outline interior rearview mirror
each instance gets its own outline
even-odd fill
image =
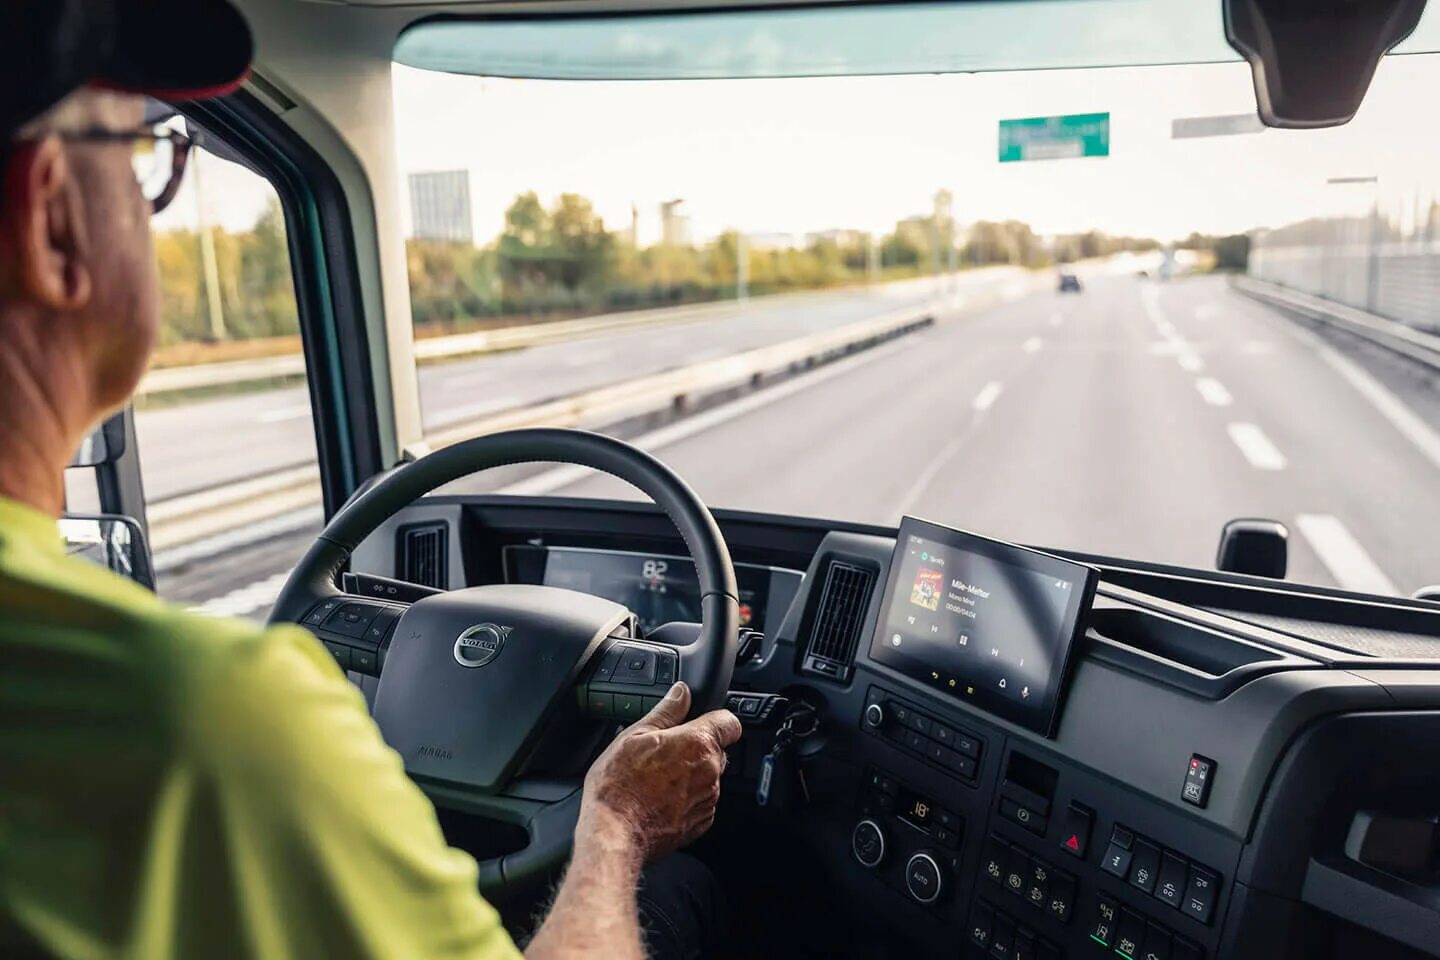
[[[155,585],[153,572],[143,530],[135,519],[121,515],[99,514],[65,514],[57,523],[69,554],[78,555],[153,590]]]
[[[1424,9],[1424,0],[1224,0],[1224,17],[1227,40],[1251,64],[1259,116],[1268,127],[1309,128],[1342,125],[1355,115],[1365,95],[1380,58],[1414,30]]]

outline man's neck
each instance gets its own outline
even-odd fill
[[[0,312],[0,400],[0,496],[28,505],[53,517],[64,512],[64,471],[90,426],[93,391],[75,351],[63,348],[55,339],[35,336],[42,326],[26,318],[23,323]]]

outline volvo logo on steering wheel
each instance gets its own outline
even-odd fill
[[[464,667],[471,668],[485,666],[495,659],[502,650],[505,640],[512,628],[485,623],[467,628],[457,639],[454,645],[453,654],[457,663]]]

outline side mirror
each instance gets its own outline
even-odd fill
[[[1283,580],[1286,572],[1288,556],[1288,531],[1284,524],[1277,521],[1264,519],[1238,519],[1227,522],[1222,530],[1216,564],[1218,570]]]
[[[65,514],[57,523],[69,554],[81,556],[135,582],[153,591],[156,585],[143,530],[137,521],[127,516],[103,514]]]
[[[73,456],[68,467],[95,467],[116,461],[124,454],[126,447],[126,438],[123,414],[116,414],[97,426],[84,440]]]

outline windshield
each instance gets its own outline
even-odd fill
[[[676,468],[711,505],[894,525],[903,513],[1034,545],[1211,568],[1222,525],[1236,517],[1275,518],[1290,528],[1290,579],[1398,595],[1440,578],[1440,452],[1440,408],[1430,368],[1321,317],[1312,298],[1372,319],[1381,333],[1437,334],[1440,135],[1414,108],[1440,80],[1440,58],[1424,53],[1386,58],[1355,121],[1324,131],[1261,130],[1249,70],[1225,45],[1215,8],[1202,31],[1163,30],[1144,66],[1048,67],[1119,62],[1125,33],[1092,34],[1094,50],[1058,64],[1039,55],[1060,45],[1054,24],[1025,36],[1042,70],[1017,69],[1010,46],[968,66],[1005,72],[917,74],[836,52],[827,70],[789,69],[783,33],[761,71],[712,56],[712,68],[779,78],[598,80],[508,79],[418,69],[615,77],[621,48],[631,77],[681,71],[685,48],[621,21],[426,24],[402,39],[393,85],[424,423],[433,443],[518,424],[580,425],[630,438]],[[606,479],[550,468],[484,477],[461,489],[605,497],[635,495]],[[975,31],[998,31],[1007,13],[1046,4],[972,5]],[[516,46],[523,29],[552,42]],[[877,75],[795,78],[806,71]],[[1425,23],[1405,49],[1425,49]],[[789,15],[820,22],[838,11]]]

